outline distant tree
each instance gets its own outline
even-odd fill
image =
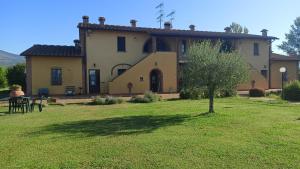
[[[280,49],[287,53],[291,55],[300,55],[300,17],[297,17],[295,21],[294,20],[294,25],[291,26],[291,29],[289,33],[285,34],[286,40],[287,41],[282,42],[282,44],[278,46]]]
[[[5,69],[1,67],[0,68],[0,88],[2,88],[6,87],[6,83],[7,85],[6,81],[7,82],[6,80]]]
[[[25,64],[18,64],[11,67],[8,67],[7,69],[6,76],[8,83],[10,86],[14,84],[16,84],[21,85],[24,90],[26,89],[26,82],[25,78],[26,80],[25,69]]]
[[[243,27],[239,24],[234,22],[229,26],[231,29],[232,33],[241,33],[248,34],[249,32],[248,28],[247,27]]]
[[[212,42],[208,41],[202,41],[204,42],[195,43],[189,48],[188,53],[188,60],[187,65],[184,69],[184,75],[183,80],[185,87],[190,88],[203,88],[207,91],[209,98],[209,113],[214,112],[214,99],[216,91],[221,90],[225,90],[236,89],[237,85],[241,83],[246,81],[248,76],[248,67],[242,56],[235,52],[222,52],[222,43],[213,44]]]

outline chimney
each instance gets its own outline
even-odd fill
[[[262,32],[262,36],[268,36],[268,30],[266,29],[264,29],[260,32]]]
[[[195,31],[195,25],[191,24],[193,25],[190,25],[189,27],[191,31]]]
[[[74,42],[76,48],[79,47],[80,47],[80,40],[76,39],[72,42]]]
[[[165,22],[164,25],[164,29],[170,30],[172,27],[172,26],[171,22]]]
[[[132,19],[131,21],[130,19],[131,26],[135,28],[136,26],[137,20]]]
[[[99,24],[102,26],[106,25],[105,24],[105,17],[99,17],[98,20],[99,20]]]
[[[88,16],[84,16],[82,17],[83,21],[84,24],[88,24],[89,22],[89,17]]]
[[[230,27],[225,27],[224,29],[226,33],[231,33],[232,31]]]

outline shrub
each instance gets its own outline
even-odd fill
[[[119,104],[123,103],[123,99],[115,97],[109,96],[108,95],[105,99],[105,103],[109,105],[110,104]]]
[[[181,90],[179,95],[181,99],[192,99],[194,100],[199,99],[203,99],[208,98],[208,91],[205,89],[194,88],[190,89],[183,89]],[[227,90],[222,90],[216,91],[215,96],[219,98],[230,97],[238,95],[235,89],[229,89]]]
[[[298,81],[293,81],[284,86],[283,91],[283,98],[284,100],[295,101],[300,101],[300,82]]]
[[[161,99],[159,95],[155,94],[152,92],[146,92],[143,97],[139,96],[133,96],[130,100],[130,102],[137,103],[147,103],[154,102],[162,100]]]
[[[223,90],[218,91],[217,96],[217,97],[222,98],[229,97],[233,97],[237,95],[237,91],[234,87],[233,89],[229,89]]]
[[[0,68],[0,88],[5,88],[7,84],[6,75],[5,76],[5,71],[1,66]]]
[[[116,104],[120,104],[124,102],[124,100],[120,98],[109,96],[108,96],[104,98],[102,97],[97,97],[93,99],[91,103],[88,104],[92,105],[107,105]]]
[[[150,91],[146,92],[145,91],[144,98],[151,100],[150,101],[150,102],[154,102],[159,101],[161,100],[160,96]]]
[[[179,95],[181,99],[192,99],[194,100],[204,98],[208,98],[208,94],[207,90],[203,89],[195,88],[191,88],[189,89],[183,89],[181,90]]]
[[[264,97],[265,95],[265,91],[262,89],[252,88],[254,89],[250,89],[249,92],[249,97]]]
[[[25,68],[25,64],[18,64],[11,67],[8,67],[6,73],[6,77],[9,85],[18,84],[22,86],[25,91],[26,87],[26,81]]]

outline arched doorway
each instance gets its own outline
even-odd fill
[[[161,71],[157,69],[155,69],[151,71],[150,74],[150,90],[153,92],[162,92],[163,80],[163,76]]]

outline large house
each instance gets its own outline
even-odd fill
[[[219,32],[197,31],[194,25],[190,25],[188,30],[183,30],[173,29],[171,23],[167,22],[164,24],[164,28],[153,28],[137,27],[137,20],[130,20],[130,26],[109,25],[105,23],[105,17],[99,17],[99,23],[95,24],[89,22],[89,16],[83,16],[83,21],[78,24],[79,34],[79,40],[74,40],[75,46],[34,45],[22,53],[21,55],[26,57],[27,89],[27,95],[37,95],[40,89],[47,89],[51,95],[65,94],[66,88],[73,88],[77,94],[134,94],[143,93],[150,90],[154,92],[165,93],[174,93],[179,91],[181,87],[182,67],[187,63],[186,54],[187,50],[192,43],[201,40],[221,41],[230,46],[230,49],[238,51],[247,61],[250,66],[251,73],[249,82],[239,86],[239,90],[247,90],[253,87],[265,89],[276,88],[281,88],[281,75],[279,72],[279,67],[286,66],[288,75],[286,75],[288,80],[293,80],[297,79],[298,72],[298,58],[272,54],[272,42],[278,38],[267,35],[267,30],[262,30],[262,35],[232,33],[230,28],[225,28],[225,32]]]

